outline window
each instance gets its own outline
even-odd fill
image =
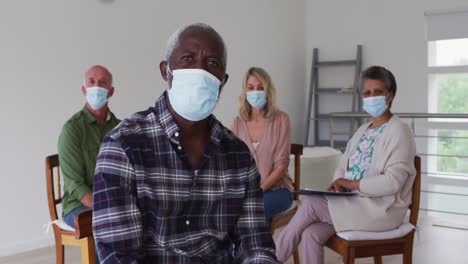
[[[429,108],[429,112],[434,113],[468,113],[468,70],[467,73],[433,73],[429,74]],[[455,118],[448,121],[457,121]],[[468,120],[457,120],[466,122]],[[436,121],[444,121],[442,120],[433,120]]]
[[[429,112],[434,113],[468,113],[468,38],[460,39],[433,41],[428,41],[428,73],[429,95],[428,100]],[[444,121],[442,120],[430,120],[433,121]],[[462,120],[465,122],[468,120]]]
[[[437,156],[430,157],[429,167],[428,165],[429,176],[449,178],[468,179],[468,130],[433,129],[431,134],[436,137],[430,138],[430,143],[431,147],[429,148],[431,153],[437,153]]]
[[[455,11],[432,14],[426,14],[427,28],[427,43],[428,101],[428,113],[447,113],[468,114],[468,26],[468,11]],[[438,177],[446,177],[468,179],[468,119],[439,119],[434,118],[429,119],[430,135],[428,140],[429,146],[428,175]],[[449,129],[456,125],[457,129]]]
[[[459,66],[468,65],[468,38],[463,38],[461,39],[437,40],[428,42],[428,66],[432,67],[455,66]]]

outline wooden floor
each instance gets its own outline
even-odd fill
[[[420,220],[421,227],[419,233],[419,241],[416,236],[414,248],[413,263],[418,264],[468,264],[468,230],[446,228],[432,225],[440,223],[438,219],[427,217]],[[29,252],[7,257],[0,258],[0,264],[51,264],[55,263],[55,252],[53,247],[48,247]],[[81,263],[79,249],[74,247],[67,247],[65,255],[65,264],[77,264]],[[326,249],[325,256],[325,264],[337,264],[341,263],[341,257]],[[383,257],[383,264],[398,264],[402,263],[401,255]],[[356,260],[356,264],[365,263],[373,263],[372,258]],[[292,260],[288,260],[287,264],[293,264]],[[277,236],[280,232],[275,233]],[[302,263],[307,264],[304,260]]]

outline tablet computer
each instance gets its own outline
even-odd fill
[[[319,189],[305,188],[299,191],[299,194],[304,195],[323,195],[342,196],[349,196],[358,195],[359,193],[359,191],[353,190],[355,191],[343,192],[339,192],[323,190]]]

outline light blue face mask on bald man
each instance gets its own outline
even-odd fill
[[[103,107],[108,101],[107,94],[108,96],[108,90],[104,88],[96,86],[92,86],[94,87],[90,87],[86,88],[86,100],[91,107],[95,110],[97,110]]]
[[[210,115],[214,110],[217,104],[221,82],[216,77],[210,73],[201,69],[178,69],[171,72],[168,65],[168,72],[173,76],[172,85],[168,92],[169,102],[176,113],[185,119],[192,121],[199,121],[204,119]]]

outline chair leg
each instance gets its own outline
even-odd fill
[[[64,264],[64,247],[62,243],[61,235],[59,234],[54,230],[55,241],[56,257],[56,264]]]
[[[82,263],[85,264],[95,264],[95,258],[96,260],[95,254],[94,241],[93,237],[87,237],[82,239],[81,240],[81,246],[80,244],[81,251]]]
[[[297,251],[296,249],[293,255],[294,260],[294,264],[300,264],[300,261],[298,249]]]
[[[343,257],[343,264],[348,264],[349,260],[349,249],[345,249],[345,251],[342,257]]]
[[[351,253],[349,257],[349,262],[347,263],[351,264],[354,264],[355,262],[355,251],[352,247],[350,254]]]
[[[343,257],[343,263],[346,264],[354,264],[355,260],[355,249],[353,248],[347,248]]]
[[[412,264],[413,246],[413,239],[414,235],[407,240],[404,247],[403,256],[403,264]]]
[[[57,240],[55,245],[56,249],[56,263],[59,264],[64,264],[64,247],[61,243],[57,243]]]
[[[403,264],[412,264],[412,246],[405,246],[405,248],[403,254]]]
[[[374,256],[374,264],[382,264],[382,256]]]

